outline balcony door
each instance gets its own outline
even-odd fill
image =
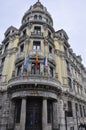
[[[30,98],[32,99],[27,99],[26,112],[26,130],[42,130],[42,104],[41,100],[37,99]]]

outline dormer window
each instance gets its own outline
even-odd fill
[[[10,33],[10,31],[4,36],[7,37],[8,37]]]

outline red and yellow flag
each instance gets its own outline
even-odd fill
[[[35,63],[37,69],[38,67],[38,53],[36,51],[36,60]]]

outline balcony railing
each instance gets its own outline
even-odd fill
[[[47,39],[50,43],[54,43],[54,41],[52,37],[48,36],[47,35]]]
[[[43,33],[39,31],[33,31],[35,32],[31,32],[31,36],[38,36],[42,37],[43,35]]]
[[[51,60],[55,60],[55,58],[54,54],[50,53],[49,56],[50,61]]]
[[[22,35],[24,36],[20,36],[19,41],[20,42],[24,41],[27,37],[26,35]]]
[[[37,52],[39,56],[43,56],[42,50],[41,49],[37,50],[33,50],[35,49],[32,50],[28,53],[31,55],[36,55]]]
[[[61,85],[59,81],[57,79],[50,77],[38,75],[28,75],[30,76],[25,76],[15,77],[10,80],[9,79],[8,85],[10,89],[12,86],[13,86],[25,84],[37,84],[46,85],[54,87],[58,89],[61,89]]]
[[[19,52],[21,53],[17,53],[16,57],[16,61],[20,59],[23,59],[24,57],[24,52]]]

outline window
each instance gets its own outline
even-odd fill
[[[78,109],[78,105],[79,104],[75,103],[75,107],[76,113],[76,118],[78,115],[77,116]]]
[[[30,18],[28,16],[27,20],[29,21]]]
[[[35,14],[34,19],[37,20],[37,15],[36,16]]]
[[[69,128],[71,129],[69,130],[74,130],[74,126]]]
[[[82,107],[83,106],[79,105],[80,109],[80,113],[81,117],[83,116],[82,111]]]
[[[85,110],[85,106],[83,106],[83,112],[84,118],[86,115]]]
[[[50,76],[53,77],[53,67],[50,67]]]
[[[23,52],[24,50],[24,45],[23,43],[20,47],[20,52]]]
[[[26,36],[26,28],[23,32],[23,36]]]
[[[49,53],[52,53],[52,48],[53,47],[49,46]]]
[[[20,123],[20,119],[21,109],[21,100],[20,99],[16,101],[15,106],[15,121],[16,123]]]
[[[17,76],[21,76],[22,66],[21,64],[19,67],[18,65],[17,72]]]
[[[5,46],[5,51],[7,51],[9,43],[8,42]]]
[[[73,116],[72,109],[72,102],[70,101],[68,101],[68,117],[72,117]]]
[[[71,90],[72,88],[72,83],[70,78],[68,76],[68,85],[70,88]]]
[[[74,91],[76,91],[75,86],[75,81],[73,81],[73,87]]]
[[[39,34],[40,36],[41,32],[41,27],[39,26],[35,26],[34,29],[35,34]]]
[[[12,30],[12,33],[14,33],[14,30]]]
[[[39,20],[42,20],[42,16],[40,14],[39,16]]]
[[[2,54],[2,50],[0,50],[0,56]]]
[[[80,86],[80,93],[82,96],[82,86]]]
[[[48,19],[46,19],[47,24],[48,23]]]
[[[0,73],[0,81],[1,83],[2,76]]]
[[[7,37],[10,35],[10,31],[4,36]]]
[[[48,31],[48,37],[51,38],[51,33],[52,32]]]
[[[2,58],[2,61],[1,65],[4,66],[5,58],[6,57]]]
[[[40,41],[34,41],[33,44],[33,50],[40,50],[41,49],[40,46]]]
[[[66,60],[67,71],[70,72],[69,62]]]
[[[52,121],[52,102],[48,101],[47,102],[47,119],[48,123],[51,123]]]
[[[32,63],[31,68],[31,74],[40,74],[40,63],[38,63],[38,67],[36,67],[35,63]]]
[[[64,51],[67,57],[67,49],[64,45]]]

